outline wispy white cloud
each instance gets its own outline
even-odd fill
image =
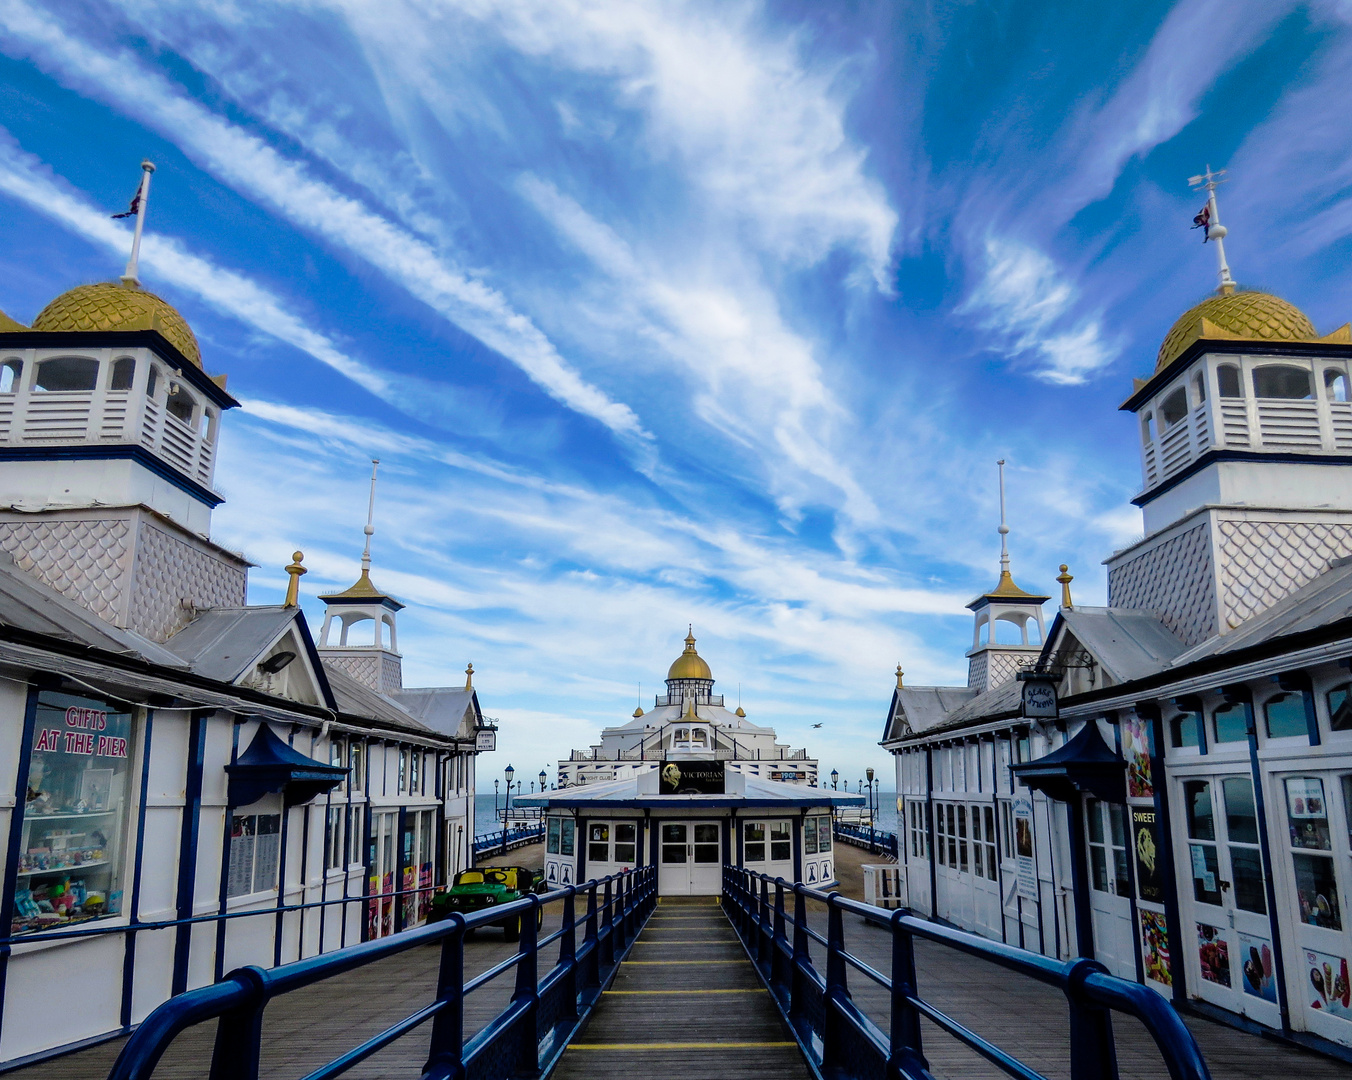
[[[254,200],[262,200],[297,225],[321,235],[329,243],[368,262],[425,303],[516,364],[559,402],[606,425],[618,435],[645,443],[650,439],[634,412],[582,378],[529,319],[517,312],[500,292],[458,267],[427,242],[314,177],[304,164],[287,158],[259,137],[213,113],[158,73],[146,69],[130,51],[107,52],[76,37],[71,27],[58,25],[20,0],[4,0],[4,35],[27,46],[36,62],[70,84],[108,101],[166,134],[213,173]]]
[[[1046,381],[1063,385],[1076,384],[1117,358],[1119,347],[1105,337],[1099,314],[1088,308],[1081,291],[1049,257],[1032,246],[1007,239],[988,237],[984,244],[985,262],[978,285],[957,310],[997,336],[1002,351],[1012,357],[1034,356],[1033,372]]]

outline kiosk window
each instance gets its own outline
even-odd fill
[[[1328,692],[1327,699],[1331,731],[1352,731],[1352,684],[1344,684]]]
[[[809,855],[815,855],[817,852],[817,841],[816,818],[806,818],[804,825],[804,854]]]
[[[1200,713],[1194,711],[1186,712],[1171,720],[1170,726],[1171,734],[1171,743],[1174,748],[1200,747],[1202,718]]]
[[[818,826],[818,849],[820,853],[828,853],[832,848],[832,832],[831,819],[828,815],[817,818]]]
[[[1191,869],[1195,899],[1203,903],[1220,905],[1222,900],[1215,840],[1215,828],[1210,781],[1186,781],[1184,785]]]
[[[637,840],[637,826],[633,823],[620,823],[615,825],[614,862],[631,865],[636,862]]]
[[[686,828],[685,824],[663,824],[662,829],[662,862],[668,864],[684,864],[687,860],[687,851]]]
[[[1235,903],[1240,909],[1262,914],[1266,913],[1264,882],[1252,781],[1247,777],[1228,777],[1221,781],[1226,815],[1226,828],[1233,881]]]
[[[609,862],[609,856],[610,824],[601,822],[594,822],[589,824],[589,839],[587,857],[590,862]]]
[[[1268,701],[1265,707],[1267,734],[1269,738],[1304,736],[1308,734],[1306,705],[1307,695],[1304,691],[1284,693]]]
[[[280,814],[255,814],[233,816],[230,842],[227,896],[232,897],[270,890],[277,888],[280,851]]]
[[[1215,742],[1245,741],[1247,737],[1245,706],[1237,701],[1218,707],[1213,714]]]
[[[791,823],[787,821],[777,821],[770,824],[770,855],[771,861],[788,861],[792,859],[792,842]]]
[[[576,822],[570,818],[563,818],[561,822],[560,847],[560,855],[573,857]]]
[[[1334,930],[1342,929],[1339,898],[1333,863],[1330,827],[1323,782],[1319,777],[1292,777],[1285,780],[1290,842],[1294,850],[1292,856],[1300,920],[1307,924]]]
[[[11,934],[46,930],[121,912],[123,846],[129,800],[131,713],[117,711],[101,700],[45,691],[38,696],[31,757],[25,788],[26,793],[17,856],[17,869]]]
[[[547,833],[547,853],[552,854],[558,854],[560,845],[560,819],[555,817],[548,818]]]
[[[744,862],[763,862],[765,858],[765,827],[763,822],[745,822],[743,826],[743,835],[744,847],[743,852]]]
[[[720,859],[720,852],[719,825],[710,823],[698,823],[693,826],[693,847],[694,863],[718,863]]]

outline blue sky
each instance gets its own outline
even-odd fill
[[[125,208],[144,155],[157,163],[141,279],[189,317],[206,360],[245,404],[224,426],[215,538],[255,560],[250,599],[276,603],[292,548],[306,551],[308,599],[357,575],[369,457],[382,458],[374,579],[409,604],[399,626],[409,684],[456,683],[472,659],[486,712],[502,719],[501,751],[480,763],[488,779],[510,760],[527,777],[656,693],[690,621],[724,693],[850,778],[887,761],[877,741],[898,660],[912,683],[965,682],[970,597],[994,583],[998,557],[995,458],[1007,458],[1015,578],[1049,593],[1060,561],[1072,565],[1077,602],[1105,601],[1104,556],[1139,535],[1139,463],[1129,418],[1116,410],[1175,317],[1214,286],[1214,258],[1188,226],[1200,203],[1185,181],[1208,163],[1231,170],[1220,200],[1235,277],[1298,303],[1325,333],[1346,321],[1352,232],[1352,3],[1184,0],[1180,3],[678,4],[386,0],[382,3],[134,0],[0,0],[0,308],[26,322],[64,288],[120,273],[128,231],[107,214]]]

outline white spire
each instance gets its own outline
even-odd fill
[[[133,201],[136,216],[132,246],[128,262],[121,280],[124,286],[139,287],[138,268],[139,254],[151,175],[156,168],[149,160],[143,160],[141,166],[143,173],[140,186]]]
[[[1189,178],[1190,187],[1194,190],[1208,192],[1204,242],[1215,241],[1217,251],[1219,283],[1218,292],[1229,295],[1235,291],[1235,283],[1226,259],[1223,242],[1229,231],[1220,222],[1215,192],[1218,185],[1226,181],[1226,169],[1213,172],[1208,163],[1205,173]]]
[[[1004,471],[1005,460],[1001,459],[997,461],[999,480],[1000,524],[998,529],[1001,539],[1001,574],[1009,574],[1010,561],[1007,545],[1007,538],[1009,531],[1006,521],[1004,477]]]
[[[374,533],[373,517],[377,474],[379,459],[372,459],[372,469],[368,510],[368,520],[364,528],[365,540],[365,546],[361,562],[363,575],[369,574],[371,562],[371,538]]]

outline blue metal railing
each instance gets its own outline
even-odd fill
[[[1046,1080],[1041,1074],[945,1014],[920,996],[915,963],[914,938],[928,939],[1061,989],[1069,1005],[1070,1069],[1073,1080],[1118,1080],[1111,1016],[1113,1009],[1137,1018],[1156,1042],[1171,1080],[1209,1080],[1209,1072],[1194,1038],[1168,1000],[1149,987],[1110,975],[1100,963],[1086,959],[1059,961],[916,918],[901,910],[889,913],[854,900],[730,866],[724,866],[722,904],[817,1077],[878,1077],[929,1080],[929,1065],[922,1052],[921,1021],[927,1019],[1008,1074],[1021,1080]],[[889,932],[891,941],[890,975],[876,970],[846,950],[843,915],[848,911]],[[890,1030],[885,1032],[854,1004],[847,984],[849,967],[886,989],[890,998]],[[827,930],[825,937],[807,924],[808,901],[826,906]],[[825,970],[812,963],[811,942],[824,948]],[[785,896],[792,896],[792,912],[786,912]]]
[[[840,823],[836,823],[833,828],[833,834],[836,840],[867,849],[870,853],[890,855],[894,859],[899,858],[898,849],[898,838],[896,834],[869,827]]]
[[[536,825],[520,826],[506,830],[504,844],[504,831],[500,830],[476,836],[472,845],[475,857],[497,853],[502,853],[543,840],[545,831],[544,822]]]
[[[546,1073],[586,1017],[656,902],[656,868],[646,867],[465,915],[451,913],[445,921],[271,969],[250,966],[234,970],[221,981],[173,997],[154,1010],[130,1037],[109,1074],[109,1080],[149,1080],[158,1062],[175,1038],[190,1026],[217,1018],[218,1023],[209,1080],[257,1080],[265,1009],[276,997],[424,945],[440,942],[442,950],[436,995],[430,1003],[307,1075],[303,1080],[331,1080],[428,1021],[433,1021],[424,1080],[500,1080],[513,1075]],[[514,955],[466,982],[464,967],[464,938],[468,931],[515,916],[521,920],[519,947]],[[466,1043],[463,1034],[465,996],[515,967],[515,988],[509,1005]],[[562,927],[540,940],[537,933],[537,910],[554,902],[562,905]],[[541,978],[538,973],[538,950],[559,941],[558,962]],[[576,918],[575,896],[586,895],[586,915]],[[582,945],[576,944],[579,924],[584,928]]]

